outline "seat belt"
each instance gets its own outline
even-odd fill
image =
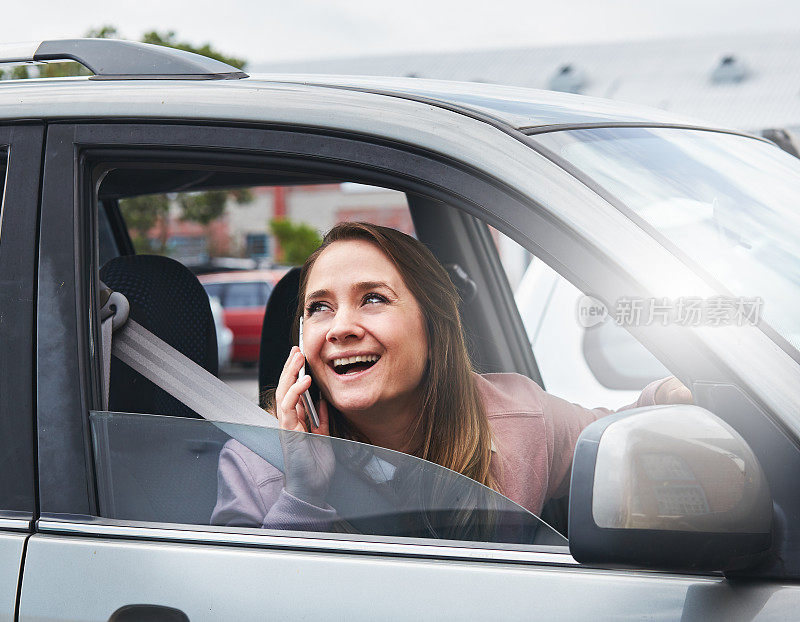
[[[190,408],[205,419],[283,472],[283,455],[278,434],[262,434],[258,428],[280,428],[276,419],[211,373],[129,317],[129,304],[125,296],[101,284],[101,317],[103,384],[103,409],[108,410],[111,356],[115,356],[133,369]]]

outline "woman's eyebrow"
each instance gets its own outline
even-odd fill
[[[389,290],[392,294],[396,296],[395,292],[386,282],[382,281],[363,281],[361,282],[355,283],[350,287],[354,290],[361,291],[373,289],[385,288]]]
[[[372,289],[387,288],[393,295],[397,295],[393,289],[385,281],[363,281],[361,282],[353,283],[350,288],[355,291],[363,291]],[[321,298],[331,297],[331,290],[327,289],[318,289],[306,295],[306,301]]]
[[[306,297],[307,300],[311,299],[322,298],[326,297],[330,295],[330,290],[325,289],[321,289],[310,293]]]

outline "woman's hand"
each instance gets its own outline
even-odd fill
[[[310,375],[297,379],[298,374],[304,363],[304,358],[298,347],[293,347],[283,369],[276,391],[276,413],[281,429],[281,441],[284,457],[284,475],[286,491],[298,498],[318,506],[324,505],[326,496],[335,465],[335,459],[329,440],[329,416],[327,403],[321,399],[317,408],[320,420],[320,427],[313,429],[312,434],[305,434],[311,424],[308,420],[301,396],[311,385]]]
[[[693,397],[691,391],[679,380],[674,376],[665,380],[657,389],[653,399],[656,404],[693,404]]]

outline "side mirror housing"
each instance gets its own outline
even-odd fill
[[[767,484],[755,455],[737,432],[722,420],[703,408],[689,405],[672,405],[635,409],[603,418],[588,426],[579,437],[574,454],[569,504],[569,541],[571,553],[576,560],[592,565],[678,570],[732,570],[752,564],[771,545],[772,503]]]

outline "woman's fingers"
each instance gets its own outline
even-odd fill
[[[659,387],[654,398],[655,404],[693,404],[693,397],[689,389],[675,377],[671,377],[662,383]]]
[[[317,407],[317,411],[319,416],[320,425],[316,428],[313,427],[313,423],[311,423],[311,431],[316,434],[330,436],[329,425],[329,414],[327,402],[323,399],[321,399]]]
[[[303,356],[300,352],[299,348],[295,346],[291,350],[282,370],[276,390],[276,400],[279,402],[282,396],[297,379],[297,376],[303,364]]]
[[[298,405],[302,409],[302,404],[300,404],[300,395],[309,388],[311,384],[311,380],[310,376],[305,376],[293,383],[288,389],[283,396],[275,396],[280,399],[278,407],[278,416],[281,427],[285,429],[295,429],[300,421],[302,421],[303,416],[298,417]],[[299,411],[304,413],[304,410]]]
[[[307,426],[305,409],[301,397],[302,393],[310,388],[312,381],[308,375],[298,379],[298,375],[304,363],[304,357],[296,345],[291,350],[283,368],[276,390],[276,414],[281,428],[286,430],[309,431],[322,435],[329,435],[329,419],[327,403],[322,399],[317,410],[320,418],[320,426],[314,429],[311,423]]]
[[[282,429],[294,429],[299,421],[295,410],[299,395],[304,389],[298,391],[293,389],[298,382],[309,383],[305,378],[298,379],[298,374],[305,359],[296,345],[291,350],[283,368],[276,390],[275,398],[276,404],[276,416]]]
[[[305,408],[301,399],[295,407],[295,412],[297,419],[297,425],[293,430],[303,432],[308,432],[306,421],[307,417],[306,416]]]

